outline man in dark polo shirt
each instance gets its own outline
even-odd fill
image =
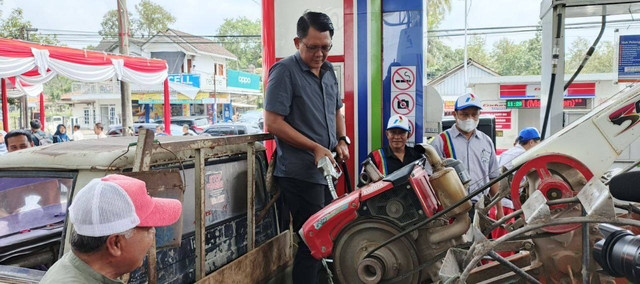
[[[395,115],[389,118],[386,130],[386,136],[389,142],[389,145],[371,152],[368,156],[378,169],[383,176],[387,176],[399,169],[423,157],[423,155],[412,147],[406,145],[410,132],[409,121],[407,117],[400,115]]]
[[[344,117],[340,110],[343,105],[340,99],[338,84],[332,65],[326,60],[332,46],[333,26],[330,19],[325,13],[307,12],[297,21],[297,37],[293,40],[298,52],[276,63],[269,71],[265,103],[265,123],[269,131],[276,136],[277,151],[275,172],[276,181],[283,194],[283,202],[292,215],[294,232],[298,232],[309,217],[324,207],[330,200],[327,183],[316,165],[322,157],[327,156],[334,162],[331,152],[334,148],[338,155],[338,160],[343,161],[349,159],[348,146],[350,141],[346,135]],[[300,240],[293,268],[293,283],[316,283],[321,266],[321,262],[313,258],[308,247]]]

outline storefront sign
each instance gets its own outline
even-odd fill
[[[503,99],[527,98],[533,98],[536,96],[535,95],[531,93],[527,93],[528,89],[526,84],[521,84],[517,85],[500,85],[500,98]]]
[[[483,101],[482,104],[482,109],[486,111],[497,110],[506,110],[506,102],[502,101]],[[452,108],[453,110],[453,105]]]
[[[500,98],[509,100],[514,99],[535,99],[540,98],[541,92],[541,88],[539,84],[522,84],[518,85],[500,85]],[[595,97],[596,83],[594,82],[587,82],[585,83],[575,83],[571,84],[564,94],[564,98],[591,98]]]
[[[445,102],[444,100],[444,111],[446,112],[450,112],[454,111],[455,105],[455,100],[453,101],[446,100]]]
[[[496,129],[497,130],[506,130],[511,129],[511,112],[512,111],[509,110],[505,111],[482,111],[481,114],[484,115],[491,115],[495,117]]]
[[[170,103],[173,104],[202,104],[202,100],[171,100]],[[139,99],[138,104],[164,104],[164,100],[140,100]]]
[[[198,74],[169,74],[168,76],[169,82],[171,82],[189,86],[193,87],[200,88],[200,75]]]
[[[505,106],[509,109],[533,109],[540,108],[541,104],[540,99],[524,99],[520,100],[508,100]],[[587,105],[588,99],[582,98],[577,98],[573,99],[564,99],[564,108],[575,109],[586,109]]]
[[[618,82],[636,82],[640,81],[640,35],[621,35],[619,39],[619,44],[618,48],[619,52],[617,61],[618,65]]]
[[[247,89],[251,90],[260,91],[260,77],[259,75],[243,72],[229,69],[227,72],[227,87]]]

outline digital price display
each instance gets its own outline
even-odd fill
[[[519,100],[507,100],[506,104],[506,108],[519,109],[533,109],[541,107],[541,103],[539,99],[521,99]],[[587,108],[587,99],[583,98],[576,98],[572,99],[564,99],[564,108],[568,108],[583,109]]]

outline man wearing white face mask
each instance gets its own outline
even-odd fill
[[[480,131],[475,130],[479,122],[480,111],[482,108],[481,100],[472,94],[466,94],[461,96],[456,100],[455,107],[454,116],[456,123],[449,129],[434,138],[431,144],[443,158],[452,158],[460,160],[468,170],[471,180],[468,192],[472,192],[489,182],[490,180],[499,176],[498,163],[494,145],[490,137]],[[484,194],[490,193],[492,197],[500,191],[497,182],[487,190]],[[497,204],[498,219],[503,217],[502,203]],[[472,198],[474,205],[480,199],[479,195]],[[473,219],[474,209],[469,213]]]

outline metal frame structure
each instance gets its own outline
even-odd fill
[[[247,254],[276,255],[280,254],[284,256],[277,259],[264,273],[268,274],[291,259],[291,253],[278,252],[276,248],[289,247],[289,232],[281,234],[259,248],[255,248],[255,229],[256,225],[255,202],[255,173],[256,142],[274,139],[272,135],[267,133],[261,134],[223,137],[191,139],[182,141],[168,142],[160,144],[154,143],[154,136],[151,130],[142,131],[138,137],[133,172],[150,171],[152,162],[152,156],[168,152],[182,160],[186,161],[193,160],[195,167],[195,179],[196,183],[195,198],[196,203],[195,210],[195,223],[196,282],[211,283],[221,275],[227,273],[224,267],[206,277],[205,252],[205,176],[205,164],[208,159],[234,154],[247,153],[247,239],[248,249]],[[156,249],[155,244],[150,250],[147,256],[148,260],[148,283],[156,283]],[[241,257],[226,266],[230,266],[237,262],[253,262],[249,259]],[[268,211],[273,204],[271,201],[263,211]],[[216,148],[221,146],[228,146],[222,151]]]
[[[640,11],[640,1],[635,0],[545,0],[541,2],[540,17],[542,24],[542,56],[541,109],[546,109],[549,103],[548,127],[546,133],[542,133],[543,137],[549,137],[563,128],[563,113],[565,62],[565,19],[571,18],[618,15]],[[545,113],[541,112],[540,121],[543,126]],[[549,102],[550,87],[553,95]]]

